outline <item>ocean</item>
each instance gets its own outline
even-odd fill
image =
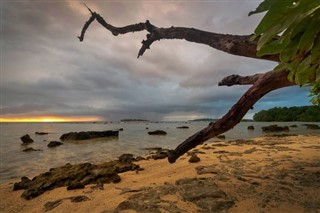
[[[0,183],[15,182],[23,176],[31,178],[52,168],[64,165],[68,163],[74,164],[87,162],[94,163],[100,163],[115,159],[122,154],[127,153],[131,153],[136,156],[149,154],[145,148],[158,147],[173,149],[179,144],[199,130],[207,126],[209,122],[98,122],[90,123],[0,123]],[[314,130],[308,129],[303,125],[308,122],[241,122],[233,129],[224,134],[227,140],[242,139],[247,139],[261,136],[266,134],[262,132],[261,127],[273,124],[281,126],[288,126],[296,124],[298,128],[290,128],[289,134],[320,134],[320,130]],[[50,148],[46,145],[51,141],[59,141],[60,136],[65,133],[71,132],[90,131],[117,130],[123,128],[119,133],[119,138],[93,140],[81,142],[65,142],[61,146]],[[35,142],[28,145],[22,144],[20,137],[28,133]],[[154,130],[164,130],[168,134],[164,136],[156,136],[148,135],[148,131]],[[29,147],[36,149],[41,149],[41,151],[23,152],[22,150]],[[253,125],[256,130],[247,130],[248,125]],[[47,132],[47,135],[36,135],[35,132]],[[188,126],[188,129],[178,129],[177,126]],[[214,138],[207,142],[212,142],[219,139]]]

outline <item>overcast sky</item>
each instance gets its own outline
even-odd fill
[[[146,32],[132,33],[115,37],[95,22],[90,26],[83,43],[76,38],[90,15],[89,11],[83,6],[82,1],[65,1],[61,0],[45,1],[23,1],[9,0],[1,2],[1,117],[6,118],[47,116],[85,117],[106,120],[117,120],[125,118],[140,118],[154,120],[186,120],[205,117],[218,118],[227,112],[230,108],[248,88],[247,86],[217,87],[218,82],[224,77],[232,74],[249,75],[271,70],[276,64],[271,62],[229,55],[207,46],[180,40],[164,40],[154,43],[148,51],[138,60],[137,55]],[[85,1],[89,7],[115,26],[122,26],[147,20],[159,27],[181,26],[216,32],[234,34],[251,34],[262,16],[257,15],[248,17],[248,12],[255,9],[260,1],[123,1],[101,1]],[[257,111],[277,106],[309,105],[308,88],[291,87],[273,92],[262,98],[245,117],[250,118]]]

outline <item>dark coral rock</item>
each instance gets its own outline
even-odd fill
[[[73,183],[67,187],[67,190],[70,190],[81,189],[85,188],[85,185],[84,184],[80,182],[75,182],[77,183]]]
[[[23,143],[26,144],[34,142],[32,138],[27,134],[21,137],[20,138]]]
[[[63,143],[58,141],[50,141],[52,142],[48,142],[50,143],[46,146],[50,147],[54,147],[58,146],[63,145]]]
[[[253,125],[251,125],[246,128],[249,130],[254,130],[255,129]]]
[[[118,137],[119,133],[119,131],[115,131],[110,130],[106,131],[96,131],[76,132],[72,132],[64,134],[60,137],[60,140],[64,141],[65,140],[87,140],[97,138],[115,137]]]
[[[200,158],[196,155],[192,155],[189,160],[188,162],[192,163],[196,163],[200,161]]]
[[[289,127],[287,126],[282,126],[284,127],[275,125],[272,125],[268,126],[262,127],[262,130],[265,132],[269,132],[284,131],[289,131]]]
[[[187,126],[180,126],[175,128],[182,129],[189,129],[189,127]]]
[[[148,134],[151,135],[165,135],[168,133],[162,130],[156,130],[154,131],[149,131]]]
[[[35,135],[47,135],[49,133],[45,132],[35,132]]]
[[[22,150],[23,152],[27,152],[38,151],[43,151],[40,149],[34,149],[33,147],[29,147],[27,148]]]

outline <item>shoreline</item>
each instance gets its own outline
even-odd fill
[[[319,135],[299,135],[297,136],[275,137],[268,136],[245,140],[223,141],[211,143],[209,142],[199,146],[192,151],[202,160],[196,163],[188,163],[190,156],[184,155],[173,164],[168,164],[167,159],[153,160],[143,160],[136,162],[144,170],[120,173],[121,181],[118,183],[104,184],[102,189],[94,185],[87,185],[84,189],[80,189],[67,191],[65,187],[56,188],[30,200],[21,199],[22,190],[12,191],[13,183],[1,183],[1,205],[0,212],[44,212],[49,201],[57,206],[47,211],[56,212],[74,211],[79,212],[120,212],[134,209],[138,212],[145,207],[149,208],[150,212],[156,212],[160,209],[169,212],[197,212],[201,210],[205,212],[209,207],[218,211],[239,212],[257,212],[261,211],[270,212],[297,212],[320,211],[320,200],[319,196],[320,180],[320,150]],[[84,196],[77,198],[79,202],[71,200],[75,196]],[[204,191],[205,193],[202,197],[196,195]]]

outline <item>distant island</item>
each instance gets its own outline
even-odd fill
[[[149,120],[143,119],[122,119],[121,122],[149,122]]]
[[[254,121],[266,122],[273,121],[292,121],[313,122],[320,122],[320,107],[318,106],[302,106],[298,107],[276,107],[266,110],[262,110],[257,113],[253,116]]]
[[[189,120],[189,122],[208,122],[215,121],[218,119],[206,118],[201,118],[199,119]]]

